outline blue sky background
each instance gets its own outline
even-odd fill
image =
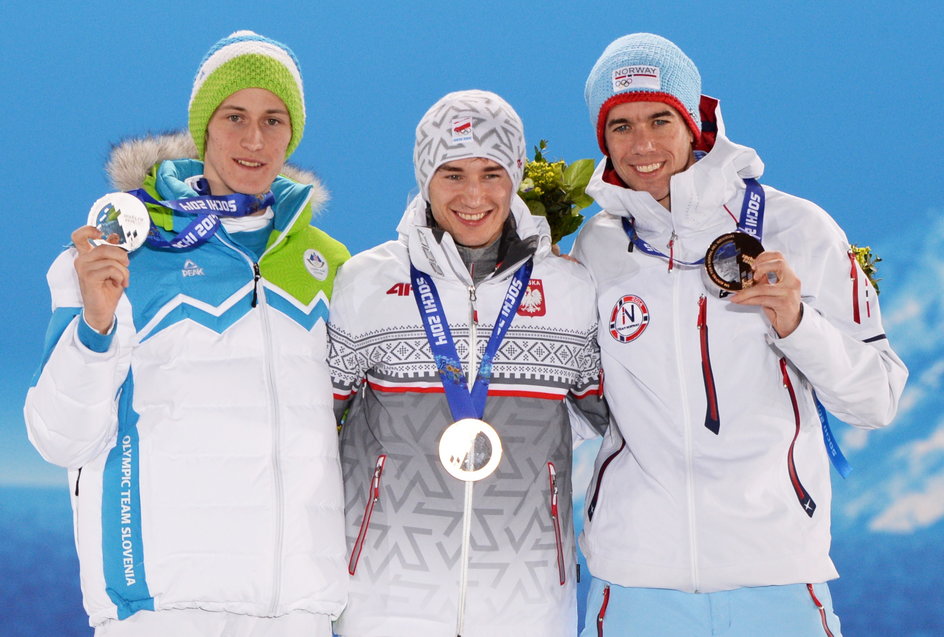
[[[530,146],[546,137],[552,159],[599,158],[583,99],[583,85],[589,69],[609,41],[636,30],[659,33],[678,43],[700,67],[704,92],[721,99],[729,138],[756,148],[768,166],[762,182],[817,202],[834,216],[854,243],[871,245],[882,257],[882,309],[892,342],[914,373],[900,415],[892,429],[865,435],[837,423],[836,430],[857,471],[836,487],[835,536],[844,546],[893,547],[939,547],[944,528],[943,307],[939,297],[944,284],[942,179],[939,174],[943,111],[944,9],[936,2],[634,2],[375,2],[320,3],[248,2],[77,3],[6,0],[0,5],[0,85],[4,89],[0,189],[7,200],[3,290],[0,320],[0,486],[64,485],[64,471],[43,463],[26,439],[21,412],[24,395],[39,360],[50,305],[44,272],[97,197],[110,190],[102,169],[112,143],[129,136],[183,128],[193,75],[202,56],[217,39],[244,27],[290,44],[300,60],[305,81],[309,125],[292,162],[317,172],[333,196],[317,223],[356,252],[391,238],[414,182],[411,159],[414,127],[429,105],[448,91],[471,88],[491,89],[506,98],[522,116]],[[941,548],[929,559],[925,556],[908,567],[915,580],[940,584]],[[579,454],[578,481],[588,472],[588,451]]]

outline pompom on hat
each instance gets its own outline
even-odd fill
[[[260,88],[268,90],[280,98],[287,108],[291,122],[292,137],[287,148],[286,158],[294,151],[302,137],[306,119],[302,78],[297,58],[286,45],[247,30],[235,32],[217,42],[207,53],[199,65],[189,103],[189,130],[202,160],[205,153],[206,130],[211,117],[222,102],[235,92],[248,88]]]
[[[599,145],[604,154],[608,154],[605,143],[604,128],[609,110],[618,104],[636,101],[661,101],[674,108],[683,116],[697,143],[701,134],[701,121],[699,111],[701,80],[699,72],[692,60],[673,43],[661,36],[645,33],[637,33],[620,37],[608,46],[592,68],[585,85],[585,97],[591,121],[596,129]]]
[[[516,190],[521,181],[526,155],[526,148],[522,121],[512,107],[501,97],[488,91],[466,90],[447,94],[433,105],[422,118],[417,127],[414,151],[414,170],[418,186],[424,198],[429,201],[428,187],[431,177],[439,166],[451,161],[479,157],[493,160],[505,168]]]

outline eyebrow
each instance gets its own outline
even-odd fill
[[[676,115],[670,110],[665,110],[650,115],[646,119],[650,120],[663,118],[668,117],[672,117]],[[631,123],[628,118],[616,118],[608,121],[606,125],[609,126],[615,124]]]
[[[233,110],[241,112],[248,112],[248,109],[244,107],[232,104],[224,104],[220,106],[220,109],[226,109]],[[288,115],[288,111],[283,109],[274,108],[265,110],[264,113],[269,114],[279,114]]]

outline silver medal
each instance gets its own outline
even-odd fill
[[[88,224],[97,228],[102,235],[98,238],[89,240],[92,245],[113,245],[130,252],[135,250],[143,245],[150,229],[150,219],[146,206],[137,198],[125,192],[114,192],[99,198],[92,206],[89,213]]]
[[[501,459],[502,449],[500,437],[493,427],[482,420],[467,417],[454,423],[444,431],[439,444],[439,454],[441,463],[448,473],[457,479],[468,482],[475,482],[493,474]]]

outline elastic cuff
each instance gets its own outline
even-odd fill
[[[102,334],[88,325],[83,312],[78,323],[77,334],[80,342],[91,351],[98,353],[104,353],[109,349],[115,333],[117,320],[116,322],[115,318],[107,334]]]

